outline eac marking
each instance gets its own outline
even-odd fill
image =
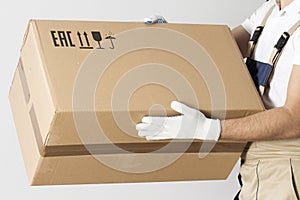
[[[54,47],[58,47],[69,48],[76,47],[75,43],[74,42],[74,36],[71,31],[57,31],[51,30],[53,31],[50,31]],[[78,40],[79,48],[82,49],[93,49],[93,47],[91,46],[88,33],[84,31],[83,33],[77,31],[75,38]],[[92,38],[98,43],[98,45],[97,49],[105,49],[105,48],[101,46],[102,37],[100,31],[91,31]],[[109,33],[105,35],[107,36],[104,38],[110,40],[111,46],[108,48],[112,49],[116,49],[113,41],[114,40],[116,39],[110,31]]]

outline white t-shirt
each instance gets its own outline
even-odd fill
[[[300,65],[300,28],[298,28],[294,34],[290,38],[284,49],[275,69],[273,77],[270,83],[270,88],[265,93],[262,98],[266,109],[283,106],[285,104],[287,93],[287,88],[293,65]],[[254,55],[254,59],[265,63],[269,61],[273,48],[282,34],[289,29],[300,20],[300,0],[295,0],[281,10],[276,6],[266,23],[262,34],[256,47],[256,51]],[[276,0],[271,0],[266,2],[251,15],[251,17],[245,20],[241,25],[252,35],[258,25],[259,27],[263,19],[272,6],[276,4]]]

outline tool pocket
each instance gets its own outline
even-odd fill
[[[239,196],[238,200],[256,200],[256,197],[259,186],[259,177],[257,176],[257,172],[258,166],[260,161],[254,160],[256,161],[252,160],[251,161],[247,160],[242,165],[240,171],[242,186]]]

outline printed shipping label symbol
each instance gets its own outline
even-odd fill
[[[93,49],[92,45],[91,47],[90,45],[89,38],[88,39],[88,34],[85,32],[82,34],[79,32],[77,32],[77,34],[80,44],[80,49]],[[82,39],[82,35],[84,36],[84,38],[83,36],[84,40]]]
[[[50,31],[55,48],[56,47],[75,47],[75,45],[72,40],[72,35],[71,37],[72,32],[70,31]]]
[[[98,46],[94,48],[98,49],[104,49],[106,48],[102,47],[101,42],[103,40],[102,35],[100,31],[91,31],[90,35],[88,32],[84,31],[81,32],[79,31],[75,34],[72,33],[72,31],[56,31],[52,30],[50,32],[54,47],[59,48],[72,48],[76,47],[76,45],[74,41],[78,40],[78,45],[80,49],[94,49],[90,42],[90,36],[92,36],[92,39],[97,42]],[[112,32],[107,33],[109,34],[105,34],[105,40],[110,40],[110,44],[109,49],[115,49],[114,40],[117,39],[113,36]]]

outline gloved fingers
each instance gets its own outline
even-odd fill
[[[196,110],[180,102],[176,101],[172,101],[171,104],[171,108],[177,112],[178,112],[184,115],[190,116],[194,114]]]
[[[157,23],[167,23],[167,21],[164,17],[160,16],[159,16],[157,20]]]
[[[148,124],[153,124],[158,125],[160,126],[164,124],[168,118],[168,117],[151,116],[150,116],[146,116],[142,118],[142,122]]]
[[[144,18],[144,22],[147,24],[153,24],[153,20],[149,17],[145,17],[147,18]]]
[[[163,17],[159,15],[155,15],[148,17],[144,18],[144,22],[147,24],[163,23],[167,23],[167,20]]]
[[[138,131],[142,130],[157,131],[161,129],[162,127],[158,125],[154,124],[140,123],[136,125],[136,130]]]

